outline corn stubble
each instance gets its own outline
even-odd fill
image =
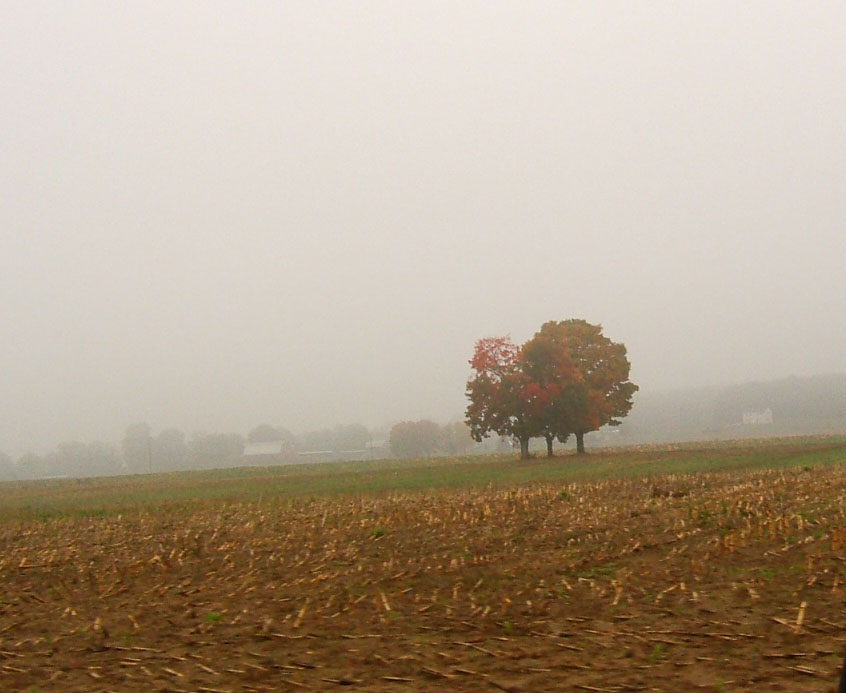
[[[712,690],[825,690],[834,679],[846,631],[843,605],[846,550],[846,469],[833,468],[683,475],[345,498],[205,504],[171,513],[137,513],[108,517],[10,522],[0,528],[5,549],[0,559],[0,688],[8,689],[219,691],[326,690],[341,685],[364,690],[580,690],[597,691],[680,690],[682,686]]]

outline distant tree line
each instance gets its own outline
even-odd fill
[[[181,430],[174,428],[165,429],[153,436],[150,426],[146,423],[142,422],[129,425],[121,442],[122,457],[126,473],[134,474],[147,473],[153,471],[163,471],[210,468],[234,464],[243,455],[244,445],[244,436],[236,433],[193,433],[189,439]]]
[[[306,451],[324,451],[336,453],[365,450],[372,439],[370,431],[364,426],[360,424],[352,424],[348,425],[338,425],[334,427],[308,432],[294,439],[299,450]]]
[[[264,423],[255,427],[247,435],[247,443],[279,442],[287,449],[305,451],[324,451],[335,452],[363,450],[371,439],[371,433],[366,427],[360,424],[340,425],[330,428],[307,432],[298,437],[284,427]]]
[[[817,429],[843,430],[843,426],[846,421],[846,374],[803,377],[794,376],[767,382],[755,382],[732,386],[722,389],[715,399],[713,406],[714,430],[734,426],[742,422],[744,412],[772,409],[775,424],[792,425],[797,431]]]
[[[389,444],[392,452],[396,457],[414,458],[429,457],[435,455],[464,455],[473,444],[469,428],[462,422],[456,422],[441,426],[430,420],[421,420],[417,421],[406,421],[395,424],[391,429],[389,436]]]
[[[15,462],[6,454],[0,452],[0,478],[8,479],[23,478],[40,478],[58,476],[77,476],[112,475],[120,472],[120,454],[115,446],[104,442],[96,441],[91,443],[71,442],[60,443],[54,450],[42,455],[30,452],[24,453]]]
[[[76,442],[61,443],[55,449],[44,454],[26,452],[15,460],[0,451],[0,479],[31,479],[55,477],[81,477],[147,473],[151,471],[165,471],[219,467],[236,463],[244,451],[244,437],[238,434],[213,434],[195,433],[188,439],[182,431],[174,428],[166,429],[154,436],[146,423],[136,423],[127,427],[125,435],[118,445],[97,441],[88,443]]]
[[[100,476],[240,466],[248,462],[243,453],[249,444],[279,443],[277,454],[261,459],[261,464],[295,461],[301,454],[320,453],[326,459],[347,457],[356,452],[363,458],[391,454],[401,457],[417,457],[466,454],[473,443],[467,426],[461,421],[440,426],[432,421],[400,422],[390,430],[372,431],[361,424],[338,425],[296,435],[285,427],[262,423],[249,430],[245,436],[237,433],[194,433],[189,436],[177,428],[167,428],[155,433],[145,421],[129,424],[118,444],[99,442],[65,442],[46,454],[27,452],[15,459],[0,450],[0,480]]]
[[[638,406],[623,424],[619,444],[632,444],[648,442],[687,441],[754,437],[799,435],[821,433],[841,433],[846,431],[846,373],[808,376],[792,376],[764,382],[753,382],[722,387],[707,387],[648,392],[638,399]],[[772,411],[772,423],[744,423],[744,413],[761,412]]]
[[[295,435],[285,427],[263,423],[250,430],[246,436],[236,433],[194,433],[189,436],[177,428],[167,428],[155,433],[145,421],[128,425],[119,444],[99,442],[67,442],[44,454],[27,452],[14,459],[0,450],[0,480],[63,477],[101,476],[224,467],[244,464],[244,453],[247,443],[281,443],[281,457],[295,458],[299,452],[317,452],[337,454],[366,451],[372,442],[373,434],[362,424],[339,425]]]

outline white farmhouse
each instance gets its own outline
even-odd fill
[[[770,407],[760,411],[743,411],[742,420],[743,425],[773,424],[773,413]]]

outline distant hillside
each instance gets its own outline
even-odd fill
[[[657,392],[638,393],[632,410],[620,428],[619,443],[659,442],[787,435],[814,433],[846,433],[846,373],[805,377],[793,376],[773,381],[749,383],[720,388],[704,388]]]

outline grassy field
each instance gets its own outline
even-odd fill
[[[581,458],[571,453],[561,453],[551,460],[541,456],[521,462],[512,455],[322,463],[267,467],[244,467],[135,476],[107,477],[81,480],[59,479],[0,483],[0,519],[50,518],[64,515],[81,517],[155,509],[172,509],[202,501],[265,501],[341,495],[378,494],[487,486],[499,486],[548,481],[572,482],[606,478],[642,477],[714,471],[732,471],[831,464],[842,461],[846,452],[846,436],[822,436],[735,441],[704,444],[642,446],[635,448],[601,449]]]
[[[359,691],[680,691],[832,691],[846,643],[846,439],[829,437],[601,451],[521,462],[514,457],[417,460],[239,469],[106,479],[13,483],[0,486],[0,582],[0,691],[323,691],[343,687]]]

